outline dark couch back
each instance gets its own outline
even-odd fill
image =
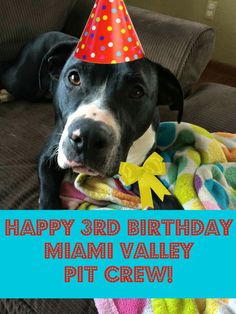
[[[8,0],[0,0],[0,61],[1,63],[12,60],[15,58],[21,49],[27,42],[43,32],[52,31],[58,31],[62,30],[66,20],[76,1],[74,0]]]

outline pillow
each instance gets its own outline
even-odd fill
[[[23,46],[30,40],[34,38],[41,33],[51,31],[59,31],[62,29],[67,18],[76,1],[74,0],[21,0],[0,0],[0,63],[3,62],[9,61],[15,58]]]

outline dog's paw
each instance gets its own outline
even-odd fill
[[[9,94],[7,90],[3,89],[1,89],[0,92],[0,103],[4,103],[9,102],[14,100],[14,97],[10,94]]]

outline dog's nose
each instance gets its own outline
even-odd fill
[[[77,150],[82,150],[83,148],[83,138],[80,133],[80,130],[76,130],[74,131],[73,131],[69,137],[70,139],[71,144],[75,147],[76,147]]]
[[[79,129],[77,129],[73,131],[69,134],[69,138],[71,143],[78,154],[90,151],[94,153],[98,153],[102,150],[106,148],[109,144],[111,137],[111,132],[108,127],[107,127],[103,124],[99,124],[97,123],[93,125],[87,125],[83,126]]]

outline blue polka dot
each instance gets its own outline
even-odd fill
[[[167,152],[162,152],[161,155],[164,159],[164,162],[168,163],[166,162],[171,162],[172,160],[170,154],[166,153]]]
[[[92,38],[94,38],[95,35],[93,33],[89,36]]]
[[[120,57],[122,54],[119,50],[116,54],[116,56]]]
[[[128,42],[132,42],[133,40],[130,36],[128,39]]]
[[[106,6],[104,4],[102,7],[102,10],[106,10]]]
[[[105,46],[101,46],[100,49],[102,51],[104,51],[106,49]]]
[[[138,55],[136,53],[134,56],[135,59],[138,59]]]
[[[112,10],[112,13],[116,13],[117,12],[116,8],[112,8],[111,12]]]
[[[158,131],[158,135],[156,141],[158,146],[163,147],[165,147],[169,145],[174,141],[176,134],[176,128],[175,123],[168,122],[164,122],[160,124],[160,127]]]
[[[211,179],[207,179],[204,184],[205,186],[211,194],[214,197],[221,209],[227,210],[229,207],[229,199],[227,194],[223,187],[217,182]]]
[[[128,21],[128,17],[126,15],[125,17],[125,21]]]
[[[83,58],[85,61],[87,59],[86,55],[83,55],[82,59]]]
[[[104,40],[105,37],[104,36],[100,36],[99,40],[100,38],[100,40]]]
[[[223,174],[224,172],[224,167],[219,163],[216,164],[216,165],[220,170]]]
[[[85,32],[85,36],[88,36],[88,32]]]
[[[168,189],[169,187],[169,183],[164,179],[160,179],[164,186]]]

